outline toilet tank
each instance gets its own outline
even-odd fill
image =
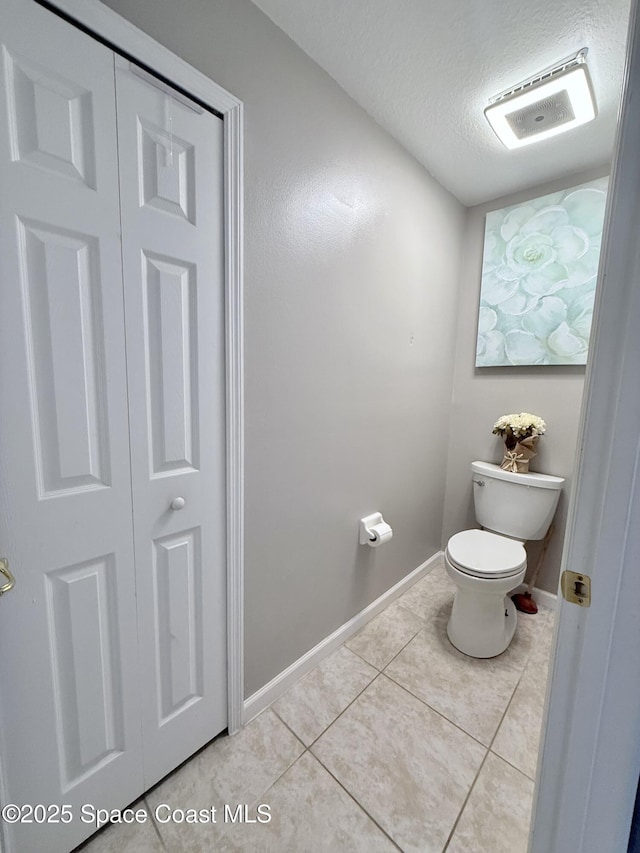
[[[543,539],[553,518],[565,478],[536,473],[514,473],[502,470],[497,464],[477,461],[471,464],[475,513],[478,523],[485,529],[524,541]]]

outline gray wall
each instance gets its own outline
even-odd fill
[[[246,394],[246,696],[251,694],[440,548],[455,331],[455,307],[465,210],[325,74],[248,0],[107,0],[109,5],[245,102],[246,253],[245,342]],[[394,540],[375,550],[358,545],[358,518],[379,509],[394,528]]]
[[[531,465],[531,470],[567,477],[567,482],[559,503],[554,534],[536,586],[555,593],[557,589],[562,549],[581,407],[585,368],[580,366],[565,366],[518,368],[475,368],[475,356],[485,217],[487,212],[585,182],[608,173],[606,169],[578,174],[470,209],[467,218],[464,258],[461,273],[458,318],[456,359],[452,402],[442,546],[454,532],[475,526],[469,465],[474,459],[501,462],[503,445],[499,437],[491,434],[492,426],[500,415],[512,412],[529,411],[542,416],[547,423],[547,433],[538,442],[538,454]],[[541,543],[528,543],[529,576],[541,549]]]

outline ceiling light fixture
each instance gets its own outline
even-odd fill
[[[588,48],[584,48],[571,57],[543,71],[490,99],[490,104],[483,112],[501,142],[509,149],[517,148],[547,139],[590,121],[596,117],[596,105],[586,60]]]

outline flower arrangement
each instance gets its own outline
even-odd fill
[[[501,468],[509,471],[523,473],[528,471],[530,460],[536,455],[535,446],[540,435],[544,435],[546,430],[546,422],[540,417],[527,412],[502,415],[494,424],[492,432],[501,436],[506,444]]]

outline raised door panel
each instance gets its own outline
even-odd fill
[[[99,260],[99,239],[95,236],[58,228],[47,223],[19,220],[17,224],[21,269],[22,298],[25,309],[25,328],[31,392],[38,491],[40,497],[59,495],[68,490],[106,487],[110,485],[109,438],[106,419],[107,407],[105,388],[107,369],[106,363]]]
[[[32,1],[4,0],[0,6],[0,318],[0,542],[18,583],[0,602],[0,724],[5,795],[10,803],[70,803],[77,817],[69,824],[3,826],[6,851],[68,851],[93,830],[78,818],[80,806],[89,801],[108,807],[123,807],[143,791],[139,701],[130,461],[123,307],[113,53]]]
[[[148,372],[146,379],[149,444],[150,452],[149,469],[151,478],[170,473],[198,470],[199,450],[197,299],[196,269],[195,264],[164,256],[143,252],[143,302],[146,349],[145,356]]]
[[[226,727],[226,595],[223,271],[222,120],[165,93],[133,73],[128,62],[118,58],[116,79],[120,160],[127,341],[137,584],[142,667],[143,729],[146,786],[150,786]]]
[[[84,777],[117,758],[125,749],[122,691],[122,663],[118,636],[116,566],[116,555],[111,553],[83,563],[46,574],[46,593],[49,631],[52,638],[51,657],[55,688],[56,723],[60,753],[63,788],[65,792],[77,785]]]
[[[204,657],[202,591],[203,586],[200,530],[196,529],[154,540],[153,566],[155,593],[154,607],[155,615],[158,685],[157,693],[159,708],[158,716],[161,726],[202,697],[204,692],[203,665]]]
[[[169,98],[165,103],[164,128],[140,118],[137,123],[138,137],[138,166],[140,175],[139,190],[139,205],[156,209],[185,220],[195,225],[195,195],[195,150],[193,144],[175,135],[172,126],[172,115],[173,105]]]
[[[12,53],[3,45],[3,57],[7,87],[9,129],[12,159],[79,181],[96,190],[96,159],[92,94],[90,90],[46,65]]]

